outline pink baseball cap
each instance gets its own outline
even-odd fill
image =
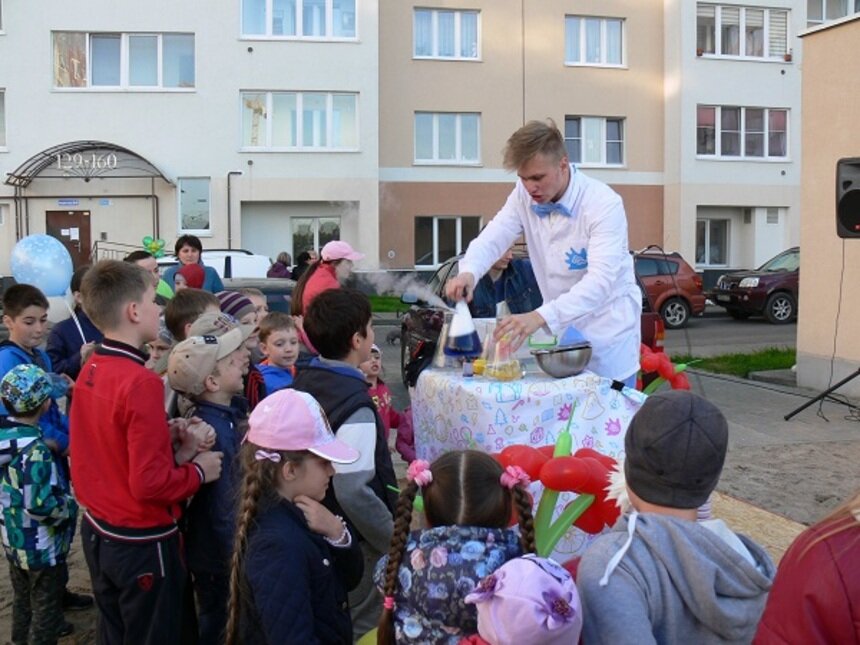
[[[353,249],[349,243],[339,240],[335,240],[329,242],[323,246],[321,253],[321,259],[324,261],[330,261],[342,259],[346,259],[354,261],[360,260],[364,258],[364,254],[358,252]]]
[[[360,454],[357,450],[336,438],[320,405],[310,394],[291,389],[284,389],[271,394],[258,403],[249,418],[249,429],[245,440],[262,448],[277,451],[308,451],[333,463],[346,464],[354,462],[359,458]]]

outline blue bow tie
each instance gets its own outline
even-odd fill
[[[556,202],[549,202],[547,203],[536,203],[531,205],[531,210],[538,216],[542,218],[550,215],[554,212],[557,212],[562,215],[569,217],[571,217],[572,213],[564,204]]]

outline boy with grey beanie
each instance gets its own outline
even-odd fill
[[[697,523],[697,508],[705,503],[716,486],[725,461],[729,429],[724,416],[712,403],[688,391],[675,390],[651,395],[630,423],[625,439],[626,460],[624,466],[627,489],[633,510],[618,521],[611,531],[598,537],[586,551],[579,566],[577,581],[583,609],[583,643],[748,643],[753,639],[776,569],[765,551],[747,537],[733,533],[720,519]]]

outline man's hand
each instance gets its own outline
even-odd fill
[[[204,475],[204,482],[208,483],[216,480],[220,477],[222,465],[223,453],[208,451],[199,454],[191,461],[202,468]]]
[[[469,272],[465,272],[459,274],[455,277],[447,281],[445,288],[446,297],[450,300],[456,302],[462,300],[469,302],[472,300],[475,284],[475,276]]]
[[[302,511],[311,530],[334,541],[338,540],[343,535],[343,525],[340,520],[319,502],[305,495],[298,495],[293,499],[293,503]]]
[[[533,333],[546,324],[546,322],[540,314],[536,311],[523,314],[517,314],[506,317],[496,325],[493,337],[496,342],[505,339],[510,343],[510,348],[511,352],[515,352],[528,338]]]

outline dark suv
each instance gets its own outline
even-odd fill
[[[794,247],[781,253],[764,264],[759,269],[733,272],[720,276],[713,291],[713,299],[716,304],[725,308],[733,318],[742,320],[754,315],[764,315],[769,322],[776,324],[788,323],[796,319],[798,306],[799,260],[799,247]]]
[[[401,333],[401,373],[406,384],[409,365],[414,361],[426,360],[434,349],[444,322],[446,309],[440,305],[445,305],[444,288],[446,281],[458,274],[458,263],[462,256],[457,256],[444,262],[427,282],[426,288],[417,292],[410,291],[401,298],[404,303],[411,305],[409,310],[402,316]],[[662,352],[664,341],[664,324],[659,314],[657,314],[641,281],[638,282],[643,294],[643,304],[641,322],[641,342],[655,352]]]
[[[667,253],[654,249],[647,249],[634,254],[635,270],[656,311],[660,313],[667,329],[677,329],[686,326],[691,315],[701,315],[705,309],[705,300],[702,277],[676,252]]]

